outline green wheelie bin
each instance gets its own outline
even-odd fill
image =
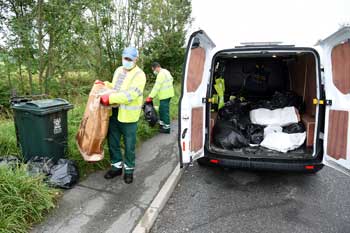
[[[18,143],[22,152],[24,160],[27,161],[36,156],[50,158],[55,162],[59,159],[64,157],[66,153],[67,147],[68,130],[67,123],[67,114],[68,110],[74,108],[67,100],[56,98],[58,99],[50,99],[38,100],[15,104],[12,107],[14,111],[14,118]]]

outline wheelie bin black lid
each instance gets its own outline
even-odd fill
[[[11,107],[16,111],[22,111],[29,112],[36,115],[45,115],[59,111],[64,110],[68,110],[73,108],[73,105],[71,104],[66,100],[59,98],[55,98],[57,99],[52,99],[36,100],[23,103],[15,104]]]

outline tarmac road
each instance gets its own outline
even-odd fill
[[[150,232],[155,233],[190,232],[200,233],[219,232],[259,232],[278,233],[285,232],[302,233],[313,232],[317,233],[324,232],[350,233],[350,178],[345,175],[330,168],[326,167],[316,174],[285,173],[230,170],[221,168],[201,167],[195,164],[191,167],[188,167],[174,192]]]

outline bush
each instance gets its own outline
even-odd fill
[[[11,169],[5,166],[0,166],[0,233],[8,233],[17,232],[15,233],[27,232],[28,228],[34,223],[41,221],[47,211],[55,206],[55,199],[60,193],[56,190],[48,187],[43,181],[43,177],[38,176],[36,177],[30,177],[26,174],[26,170],[25,166],[19,167],[15,169]]]

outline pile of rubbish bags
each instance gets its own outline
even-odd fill
[[[26,167],[28,175],[33,176],[42,175],[46,176],[45,177],[44,181],[53,187],[67,189],[71,188],[78,182],[79,178],[79,173],[76,165],[74,161],[66,159],[59,159],[56,164],[53,160],[46,157],[35,157],[28,161]],[[13,168],[21,165],[21,161],[17,157],[13,156],[0,156],[0,166],[7,166]]]
[[[270,100],[260,100],[254,103],[236,98],[225,103],[224,107],[219,110],[216,123],[213,129],[213,142],[215,146],[224,149],[229,150],[251,146],[259,146],[285,153],[298,148],[304,144],[306,137],[305,127],[300,121],[299,111],[303,108],[301,98],[292,92],[281,93],[277,91]]]

